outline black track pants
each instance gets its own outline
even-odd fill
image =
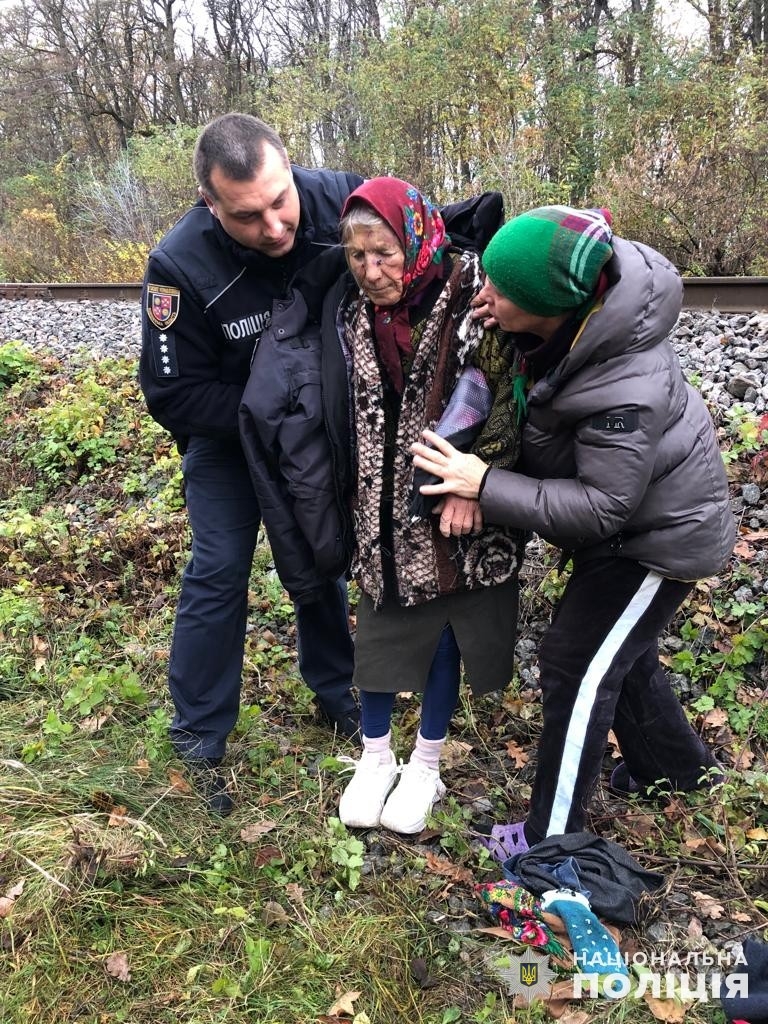
[[[693,586],[689,583],[667,579],[633,561],[614,557],[584,561],[576,564],[539,651],[540,679],[543,696],[543,730],[538,751],[538,762],[526,830],[531,840],[583,829],[586,806],[600,772],[609,730],[614,730],[631,776],[641,785],[667,778],[676,789],[695,789],[704,769],[717,763],[688,722],[658,660],[658,637]]]

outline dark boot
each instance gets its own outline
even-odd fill
[[[232,812],[234,804],[227,791],[227,784],[226,775],[220,768],[221,758],[203,758],[195,759],[186,757],[184,761],[190,779],[195,789],[212,813],[225,818]]]
[[[314,699],[317,710],[317,714],[322,723],[329,726],[341,736],[351,740],[358,746],[362,745],[360,725],[360,708],[356,705],[342,707],[323,701],[316,695]]]

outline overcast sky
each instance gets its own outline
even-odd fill
[[[661,17],[666,28],[680,38],[700,39],[703,35],[705,22],[703,18],[697,14],[686,0],[666,0],[661,5]],[[0,0],[0,11],[8,9],[17,4],[19,0]]]

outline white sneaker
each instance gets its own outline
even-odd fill
[[[381,764],[379,752],[364,752],[356,766],[355,773],[341,796],[339,807],[339,818],[345,826],[359,828],[370,828],[378,825],[385,802],[400,770],[392,753],[390,763]]]
[[[380,817],[381,826],[395,832],[406,834],[420,833],[425,827],[427,816],[436,802],[445,794],[446,789],[437,770],[431,769],[420,763],[411,761],[402,768],[399,782],[387,800]]]

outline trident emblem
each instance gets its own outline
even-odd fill
[[[529,988],[537,984],[538,980],[538,964],[522,962],[519,966],[520,968],[520,982]]]

